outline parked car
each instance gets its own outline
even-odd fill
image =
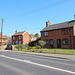
[[[12,44],[8,44],[6,49],[11,50],[12,50]]]

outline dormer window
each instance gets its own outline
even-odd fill
[[[48,32],[44,32],[44,36],[48,36]]]

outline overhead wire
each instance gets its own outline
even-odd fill
[[[5,19],[5,20],[10,19],[18,18],[23,16],[35,13],[41,11],[54,7],[65,3],[71,0],[61,0],[63,1],[59,0],[53,3],[42,7],[28,12],[21,14],[13,16],[6,18]],[[39,27],[37,28],[31,28],[28,30],[32,30],[34,29],[37,30],[35,29],[39,30],[41,28]]]
[[[35,13],[41,11],[54,7],[65,3],[71,0],[61,0],[63,1],[59,0],[51,4],[44,6],[40,8],[38,8],[34,10],[30,11],[17,15],[6,18],[4,19],[9,19],[16,18],[27,15]]]

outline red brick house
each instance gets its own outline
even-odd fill
[[[75,20],[71,20],[73,21],[69,21],[57,24],[51,25],[49,21],[47,22],[46,23],[46,27],[42,30],[41,31],[41,40],[44,40],[46,43],[47,44],[43,47],[48,48],[75,48]]]
[[[8,37],[6,35],[2,35],[2,44],[5,45],[6,45],[8,41]],[[0,46],[1,44],[1,32],[0,34]]]
[[[28,32],[26,31],[21,32],[17,32],[17,31],[16,29],[16,33],[12,35],[12,41],[13,45],[17,45],[24,44],[28,44],[30,40],[30,37]]]

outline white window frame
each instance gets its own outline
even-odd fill
[[[48,36],[48,31],[46,31],[45,33],[44,31],[44,36]]]
[[[19,41],[19,45],[21,45],[21,41]]]
[[[21,39],[21,36],[19,36],[19,39]]]

